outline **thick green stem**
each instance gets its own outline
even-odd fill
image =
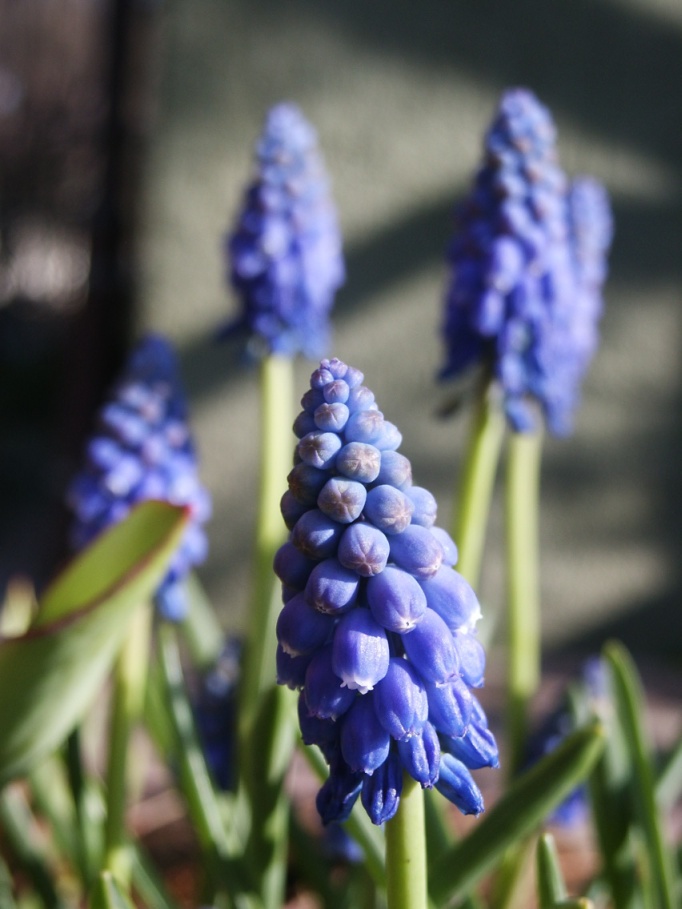
[[[126,639],[119,654],[115,671],[111,708],[109,749],[106,784],[105,866],[125,888],[129,886],[131,870],[131,861],[126,830],[125,814],[128,797],[130,771],[128,760],[130,738],[133,728],[143,711],[147,668],[149,656],[149,644],[152,610],[150,604],[143,604],[135,613]]]
[[[540,433],[513,433],[509,444],[506,485],[507,562],[508,596],[508,734],[511,774],[518,772],[523,758],[527,731],[529,702],[538,689],[540,678],[540,656],[539,537],[539,496],[542,437]]]
[[[260,484],[254,558],[253,586],[248,620],[246,648],[241,693],[240,721],[244,724],[250,723],[258,697],[275,681],[275,627],[278,611],[281,606],[272,566],[274,555],[285,538],[286,529],[279,510],[280,499],[286,488],[286,479],[292,463],[292,436],[293,366],[290,358],[271,355],[262,361],[260,377],[261,389]]]
[[[387,901],[388,909],[428,909],[424,798],[420,785],[405,772],[399,808],[394,818],[386,823],[386,859]]]
[[[481,392],[468,442],[468,446],[456,504],[453,535],[458,547],[459,555],[457,569],[474,587],[478,583],[486,530],[495,478],[505,427],[504,417],[496,401],[492,400],[489,385],[485,384]]]

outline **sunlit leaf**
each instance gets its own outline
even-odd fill
[[[180,539],[187,518],[185,510],[159,502],[145,502],[70,563],[42,597],[35,620],[21,637],[0,639],[0,785],[27,773],[37,762],[54,750],[82,717],[97,694],[123,640],[136,607],[149,598],[160,581]]]

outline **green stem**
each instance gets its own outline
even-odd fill
[[[151,604],[145,604],[136,610],[126,639],[119,654],[115,671],[111,708],[109,749],[106,784],[105,866],[126,889],[129,885],[131,872],[131,861],[126,830],[125,815],[130,785],[129,744],[132,731],[143,710],[152,612]]]
[[[405,772],[399,808],[393,819],[386,823],[386,857],[387,901],[388,909],[428,909],[425,834],[425,817],[423,792],[418,784]]]
[[[540,676],[539,527],[539,483],[542,437],[540,433],[512,433],[509,446],[506,485],[507,560],[508,596],[508,728],[511,774],[518,772],[523,756],[527,731],[529,702],[538,689]]]
[[[480,393],[471,431],[469,437],[461,483],[458,489],[456,516],[453,528],[453,536],[458,546],[459,554],[457,569],[474,587],[478,583],[486,530],[495,477],[504,433],[505,423],[504,417],[497,403],[492,398],[490,387],[487,382]]]
[[[285,538],[286,530],[279,509],[280,499],[286,488],[286,479],[291,466],[292,436],[293,366],[290,358],[272,355],[263,359],[260,372],[261,395],[260,485],[254,559],[253,585],[241,689],[240,721],[243,729],[247,729],[259,697],[275,680],[275,626],[280,604],[272,564],[275,553]]]

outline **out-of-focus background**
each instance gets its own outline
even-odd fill
[[[467,425],[466,411],[446,421],[436,415],[449,393],[433,380],[443,355],[439,335],[451,212],[478,165],[483,134],[504,88],[525,84],[552,110],[558,127],[560,160],[568,174],[591,173],[608,185],[616,224],[601,348],[585,383],[584,401],[571,438],[546,441],[541,522],[544,635],[549,654],[585,653],[616,634],[639,655],[679,662],[682,633],[682,169],[682,7],[674,0],[527,0],[505,5],[487,0],[373,0],[250,0],[0,0],[0,581],[22,574],[43,585],[66,555],[63,489],[76,466],[92,417],[131,340],[147,329],[166,333],[179,347],[205,483],[212,492],[211,555],[199,573],[226,627],[239,628],[245,617],[258,457],[256,372],[245,364],[236,345],[214,343],[215,328],[237,308],[224,280],[221,246],[251,172],[252,149],[268,107],[282,99],[295,100],[318,130],[344,233],[348,277],[336,306],[334,354],[362,369],[385,415],[400,426],[417,481],[437,494],[441,524],[449,525]],[[504,578],[499,508],[492,523],[481,591],[484,604],[499,602]],[[302,393],[314,363],[299,362],[296,368]]]

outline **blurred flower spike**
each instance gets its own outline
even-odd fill
[[[97,427],[87,446],[83,468],[70,485],[66,498],[74,516],[70,537],[73,549],[81,549],[107,527],[121,520],[135,504],[144,500],[157,499],[189,507],[191,519],[166,576],[156,594],[159,611],[166,619],[177,621],[184,617],[187,607],[183,581],[189,570],[205,558],[208,546],[202,524],[210,517],[211,505],[209,494],[199,481],[196,456],[187,420],[187,409],[175,353],[169,342],[157,335],[147,335],[133,350],[122,374],[109,399],[100,410]]]
[[[256,146],[256,174],[245,194],[243,205],[235,226],[225,243],[228,276],[241,301],[241,314],[220,332],[223,337],[242,331],[250,337],[249,349],[257,355],[276,354],[291,356],[298,354],[313,358],[321,356],[328,348],[330,331],[329,320],[336,292],[344,281],[345,271],[337,217],[315,131],[296,106],[290,103],[280,103],[269,111],[262,134]]]
[[[474,629],[481,614],[477,596],[455,567],[458,550],[447,533],[435,525],[437,508],[431,493],[413,483],[410,461],[398,451],[402,438],[398,428],[383,416],[361,373],[337,359],[323,360],[313,374],[293,428],[299,440],[281,507],[290,535],[275,557],[275,572],[282,582],[283,606],[277,622],[278,682],[299,690],[299,720],[304,743],[321,747],[331,771],[317,797],[317,808],[325,824],[345,819],[359,795],[371,820],[378,825],[394,816],[399,804],[404,769],[425,788],[435,787],[465,813],[479,814],[484,802],[470,770],[498,764],[497,748],[482,708],[470,689],[483,685],[485,654]]]
[[[557,161],[556,130],[550,113],[527,89],[517,88],[505,92],[484,143],[485,157],[473,187],[456,211],[456,228],[448,256],[452,271],[445,303],[443,330],[446,352],[441,378],[458,376],[475,363],[484,363],[500,388],[507,418],[514,430],[524,432],[536,428],[534,401],[542,408],[549,431],[559,436],[570,432],[583,376],[598,345],[597,325],[602,312],[602,286],[606,276],[612,226],[608,197],[602,185],[592,178],[577,178],[571,186]]]

